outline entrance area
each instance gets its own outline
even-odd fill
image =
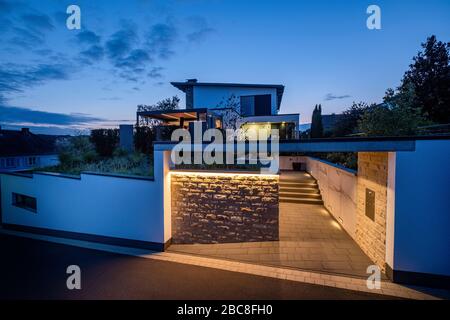
[[[302,269],[320,272],[348,275],[367,278],[367,267],[374,264],[350,236],[330,214],[323,205],[321,201],[313,204],[305,203],[285,202],[281,201],[279,205],[279,241],[251,242],[212,244],[172,244],[168,250],[198,255],[235,260],[253,263]],[[290,180],[289,173],[283,173],[280,181],[284,179]],[[304,174],[305,178],[312,179],[308,174]]]

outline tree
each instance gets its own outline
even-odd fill
[[[396,92],[392,89],[388,89],[384,98],[382,104],[370,106],[364,113],[358,123],[358,127],[360,131],[369,136],[387,136],[414,135],[419,132],[419,127],[428,124],[427,120],[422,115],[422,110],[415,105],[416,97],[413,85],[405,86],[402,91]]]
[[[310,134],[311,139],[312,138],[318,138],[323,137],[323,128],[321,110],[321,105],[319,104],[320,105],[315,105],[315,107],[313,111],[312,118]]]
[[[368,103],[362,102],[357,103],[353,102],[352,106],[350,108],[343,112],[343,116],[339,119],[332,131],[332,136],[337,137],[341,137],[357,133],[358,129],[358,121],[360,120],[364,113],[369,107]]]
[[[215,114],[222,116],[222,125],[223,129],[233,129],[233,130],[237,129],[241,126],[243,119],[240,113],[240,103],[239,98],[232,94],[227,98],[222,100],[214,109]]]
[[[179,108],[179,104],[180,100],[177,96],[172,96],[174,97],[164,99],[160,101],[153,105],[138,105],[137,108],[137,112],[152,111],[166,111],[175,110]],[[160,124],[160,120],[145,118],[139,118],[138,121],[137,125],[155,126]]]
[[[423,51],[418,53],[413,59],[414,62],[410,65],[410,69],[405,73],[399,91],[408,91],[412,87],[415,93],[415,101],[416,107],[421,107],[422,113],[432,121],[440,124],[450,123],[450,70],[449,57],[450,43],[445,43],[438,41],[434,35],[426,39],[426,43],[422,43]]]
[[[134,140],[135,150],[142,153],[149,155],[151,155],[153,151],[153,143],[155,135],[153,131],[153,128],[146,126],[138,126],[135,131],[134,138]]]
[[[98,156],[94,146],[91,142],[88,136],[79,135],[73,137],[58,139],[56,142],[56,146],[59,154],[60,166],[64,168],[78,166],[84,163],[91,163],[97,160]]]
[[[111,157],[119,142],[119,129],[95,129],[91,130],[90,141],[94,144],[96,151],[100,156],[105,157]]]

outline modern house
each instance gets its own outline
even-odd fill
[[[0,171],[15,171],[28,170],[37,167],[43,167],[57,165],[59,162],[57,152],[55,147],[55,143],[57,136],[45,135],[38,135],[31,133],[28,128],[23,128],[19,131],[15,130],[5,130],[0,127]]]
[[[327,139],[289,139],[280,141],[273,156],[274,162],[279,164],[279,172],[214,169],[199,166],[190,170],[177,169],[172,160],[178,141],[154,141],[153,177],[147,177],[91,172],[83,172],[78,176],[45,172],[24,173],[6,172],[0,174],[0,219],[2,228],[162,251],[171,250],[203,255],[208,252],[220,258],[349,276],[367,280],[367,267],[376,266],[385,278],[394,282],[421,285],[450,287],[450,214],[450,199],[448,195],[450,176],[450,135],[411,137],[362,137]],[[225,113],[220,113],[222,100],[237,99],[236,108],[225,107],[243,116],[240,125],[273,126],[288,124],[298,127],[298,116],[277,115],[284,87],[275,85],[211,84],[190,80],[173,84],[186,93],[187,109],[143,112],[137,116],[161,120],[163,125],[188,128],[199,120],[205,128],[223,128]],[[358,154],[358,170],[352,170],[305,155],[317,152],[353,152]],[[253,141],[225,143],[226,152],[243,144],[248,151]],[[203,152],[210,144],[201,143],[193,145]],[[306,172],[293,172],[299,162]],[[122,127],[121,133],[131,134],[133,128]],[[121,139],[124,145],[131,145],[128,139]]]
[[[171,84],[185,93],[186,97],[186,109],[166,111],[158,110],[154,111],[138,112],[137,116],[140,117],[161,120],[164,126],[182,127],[187,128],[196,121],[202,122],[203,128],[234,129],[240,128],[244,130],[257,129],[269,130],[280,129],[280,139],[293,139],[298,138],[299,122],[299,114],[279,114],[284,90],[284,85],[229,83],[215,83],[199,82],[195,79],[190,79],[184,82],[171,82]]]

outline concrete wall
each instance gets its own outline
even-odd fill
[[[395,188],[395,225],[393,266],[395,270],[445,275],[450,276],[450,144],[450,140],[417,140],[415,152],[397,152],[395,172],[396,181]]]
[[[329,211],[350,235],[354,238],[356,229],[356,186],[357,178],[356,174],[353,170],[341,168],[338,166],[318,160],[310,158],[308,158],[307,165],[307,170],[318,182],[319,187],[325,206]]]
[[[0,175],[2,216],[3,223],[61,231],[81,233],[99,236],[103,236],[158,243],[165,243],[171,238],[170,219],[170,184],[165,182],[168,178],[168,152],[156,151],[155,156],[154,180],[129,178],[82,173],[80,178],[71,178],[55,174],[43,174],[37,173],[30,177],[6,174]],[[13,192],[35,197],[37,201],[37,209],[36,213],[12,205],[12,196]]]
[[[57,230],[128,239],[164,243],[162,189],[154,181],[82,174],[80,179],[75,179],[52,175],[34,174],[32,178],[2,174],[1,178],[2,204],[2,223]],[[37,198],[37,212],[35,213],[12,205],[12,196],[13,192]]]
[[[199,86],[194,88],[193,96],[194,104],[194,108],[214,108],[223,101],[225,102],[231,95],[235,95],[239,104],[240,102],[240,96],[255,95],[267,94],[271,94],[271,100],[272,114],[277,114],[277,93],[275,88],[258,88],[236,87],[214,87],[206,86],[208,87]]]
[[[321,160],[308,157],[297,156],[289,157],[280,157],[280,169],[285,170],[292,170],[292,162],[306,162],[306,170],[317,180],[325,206],[347,232],[358,244],[365,253],[383,270],[385,269],[386,253],[386,221],[387,199],[388,153],[382,152],[374,153],[358,153],[358,172]],[[375,191],[376,212],[374,222],[365,215],[365,188]]]
[[[221,243],[255,241],[269,241],[278,240],[279,234],[278,185],[278,175],[240,174],[203,173],[182,173],[172,172],[171,176],[172,198],[172,243]]]
[[[302,162],[306,163],[306,169],[318,182],[319,188],[321,192],[324,203],[324,205],[328,210],[351,236],[354,237],[356,228],[356,195],[357,177],[355,171],[332,164],[325,161],[309,157],[297,156],[280,156],[280,170],[292,170],[292,162]]]

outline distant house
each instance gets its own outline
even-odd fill
[[[226,129],[278,129],[280,133],[280,139],[298,139],[299,119],[299,114],[279,114],[284,89],[284,85],[273,84],[214,83],[199,82],[195,79],[190,79],[184,82],[171,82],[171,84],[186,94],[186,104],[185,109],[168,111],[157,111],[138,112],[138,117],[144,117],[161,120],[165,125],[188,128],[193,125],[193,122],[200,121],[205,129],[211,128]]]
[[[43,167],[55,165],[59,164],[58,156],[56,150],[55,143],[58,136],[44,135],[38,135],[31,133],[28,128],[22,128],[20,131],[16,130],[5,130],[0,127],[0,171],[7,172],[18,171],[32,169],[38,167]]]

